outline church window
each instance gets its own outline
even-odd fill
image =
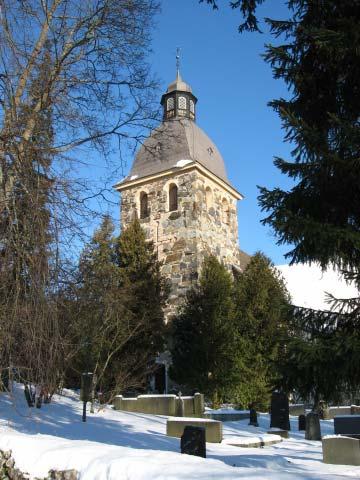
[[[175,98],[171,97],[167,99],[167,111],[173,110],[174,108],[174,99]]]
[[[181,109],[186,110],[187,106],[187,104],[186,97],[182,96],[180,96],[178,100],[178,108]]]
[[[178,209],[178,189],[176,185],[175,184],[171,184],[169,188],[169,211],[174,211]]]
[[[213,205],[213,198],[212,191],[210,187],[207,187],[205,192],[206,194],[206,205],[207,209],[210,209]]]
[[[147,193],[143,192],[141,192],[140,197],[140,218],[143,219],[148,217],[149,216],[148,197]]]
[[[226,199],[223,199],[222,204],[222,220],[225,224],[229,225],[230,223],[230,210],[229,205]]]

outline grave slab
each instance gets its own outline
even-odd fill
[[[223,437],[222,428],[222,423],[218,421],[209,419],[195,419],[191,417],[175,417],[167,420],[166,429],[166,435],[169,436],[181,438],[184,432],[185,426],[196,426],[205,428],[206,442],[215,443],[221,443]]]
[[[360,466],[360,439],[356,439],[344,436],[326,436],[322,438],[323,460],[324,463],[332,464],[349,465]]]

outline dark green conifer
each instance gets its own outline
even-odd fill
[[[163,308],[167,294],[165,282],[160,273],[160,265],[156,258],[152,244],[146,241],[144,232],[139,222],[135,220],[117,239],[114,235],[114,227],[110,218],[105,216],[100,227],[82,253],[79,268],[79,288],[73,303],[74,335],[77,339],[80,349],[72,366],[77,376],[83,371],[92,371],[96,374],[98,386],[109,398],[127,389],[142,389],[146,387],[147,377],[154,367],[154,361],[157,354],[162,351],[164,339],[164,325]]]
[[[164,335],[165,331],[164,308],[168,295],[168,285],[160,270],[161,265],[154,250],[153,242],[146,240],[145,233],[138,219],[136,219],[121,233],[117,246],[117,261],[121,277],[121,284],[126,294],[124,301],[124,306],[129,324],[134,326],[134,333],[130,344],[129,355],[136,357],[137,368],[147,370],[147,366],[164,347]],[[140,327],[136,333],[136,324]]]
[[[258,251],[251,259],[244,272],[235,278],[235,316],[239,339],[239,367],[241,371],[241,380],[235,390],[238,403],[246,409],[249,402],[254,402],[260,407],[266,407],[271,389],[276,385],[277,377],[276,362],[283,355],[284,347],[284,332],[286,332],[290,305],[290,298],[280,274],[274,267],[269,258]]]
[[[215,257],[211,256],[204,260],[199,284],[188,292],[185,305],[180,313],[173,321],[173,346],[171,350],[173,365],[171,371],[171,375],[176,382],[185,386],[190,390],[195,390],[204,393],[212,400],[215,405],[229,397],[234,385],[238,381],[237,354],[237,339],[233,317],[232,279],[230,275]]]

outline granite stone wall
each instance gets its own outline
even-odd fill
[[[0,450],[0,478],[3,480],[26,480],[30,478],[30,474],[22,472],[16,467],[14,457],[13,459],[11,450],[7,451]],[[55,470],[50,470],[47,476],[43,479],[36,479],[39,480],[77,480],[79,476],[77,471],[73,469],[69,470],[65,470],[61,471]]]
[[[146,193],[148,197],[148,215],[140,221],[146,233],[146,237],[154,242],[159,260],[163,262],[162,271],[171,281],[171,292],[166,316],[169,320],[183,300],[185,293],[200,274],[201,266],[206,255],[213,254],[230,270],[235,266],[241,268],[238,241],[238,231],[236,207],[237,200],[221,186],[194,169],[170,176],[161,177],[140,185],[124,188],[121,193],[121,228],[125,228],[135,216],[140,217],[140,195]],[[169,211],[169,188],[174,183],[178,189],[178,209],[174,211]]]

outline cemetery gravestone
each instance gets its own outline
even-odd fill
[[[271,399],[271,411],[270,409],[271,419],[270,428],[278,428],[282,430],[290,431],[289,410],[289,402],[287,396],[282,392],[273,392]]]
[[[298,429],[299,431],[303,431],[306,430],[306,419],[305,415],[299,415],[298,420]]]
[[[321,436],[320,423],[319,415],[316,413],[311,412],[306,415],[306,428],[305,439],[308,440],[321,440]]]
[[[206,450],[205,427],[187,426],[184,429],[183,435],[181,437],[181,453],[184,454],[199,456],[205,458],[206,458]]]
[[[329,408],[325,402],[324,401],[320,401],[319,403],[319,407],[318,412],[320,416],[321,419],[326,420],[330,419],[330,412]]]
[[[179,390],[178,395],[178,401],[177,416],[180,417],[184,417],[185,413],[185,411],[184,400],[183,400],[181,392]]]
[[[338,416],[334,418],[334,433],[336,434],[352,436],[360,439],[360,415],[346,415],[342,416]]]
[[[351,415],[360,415],[360,406],[355,405],[351,405]]]
[[[250,404],[249,406],[250,410],[250,418],[249,425],[257,427],[259,426],[258,424],[257,417],[257,413],[253,405],[254,404]]]

